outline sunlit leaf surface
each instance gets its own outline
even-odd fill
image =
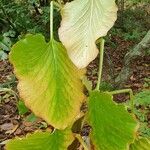
[[[29,135],[25,138],[20,138],[9,141],[6,145],[6,150],[67,150],[67,147],[73,142],[74,138],[70,130],[66,129],[65,131],[60,131],[56,130],[54,133],[44,132],[39,132]]]
[[[133,144],[131,144],[129,150],[150,150],[150,139],[144,138],[140,138],[142,139],[135,140]]]
[[[69,56],[74,63],[78,68],[83,68],[87,66],[91,61],[95,59],[98,53],[98,50],[96,46],[95,41],[100,37],[102,37],[106,35],[108,31],[113,25],[116,20],[117,16],[117,8],[115,2],[115,0],[75,0],[71,2],[66,4],[62,10],[62,21],[61,26],[59,30],[59,35],[60,39],[65,46],[68,51]]]
[[[10,56],[10,60],[14,67],[16,76],[19,80],[19,84],[18,86],[19,92],[26,105],[38,116],[42,118],[55,127],[59,129],[63,129],[74,122],[77,118],[80,112],[80,107],[84,97],[82,84],[80,78],[83,72],[78,70],[71,61],[68,57],[65,48],[58,42],[52,40],[48,43],[46,43],[44,37],[39,34],[35,35],[29,35],[24,39],[18,42],[13,47]]]

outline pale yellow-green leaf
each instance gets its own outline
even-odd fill
[[[14,45],[11,51],[10,60],[13,65],[15,69],[15,73],[18,79],[19,79],[19,83],[18,87],[20,95],[25,102],[26,106],[27,106],[38,116],[42,118],[57,129],[63,129],[74,122],[77,119],[80,112],[80,107],[84,99],[83,89],[82,84],[80,78],[82,74],[74,65],[68,57],[66,50],[61,43],[52,40],[48,43],[46,43],[44,37],[39,34],[35,35],[28,35],[25,39],[21,40]]]
[[[150,139],[144,138],[138,138],[140,139],[136,139],[134,142],[134,143],[131,144],[129,150],[150,150]]]
[[[28,136],[24,138],[17,138],[9,141],[6,145],[6,150],[67,150],[67,147],[73,142],[74,138],[72,134],[71,130],[65,129],[67,130],[61,131],[57,130],[53,133],[45,132],[38,132],[30,135],[26,135]]]
[[[59,30],[59,35],[60,39],[66,48],[71,59],[78,68],[83,68],[87,66],[91,61],[95,59],[98,53],[98,50],[96,46],[95,41],[100,37],[102,37],[106,35],[108,31],[113,25],[116,20],[117,16],[117,8],[115,2],[115,0],[73,0],[75,1],[66,4],[62,10],[62,19],[61,26]]]

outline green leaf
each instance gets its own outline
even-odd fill
[[[6,150],[67,150],[67,147],[73,142],[74,138],[71,132],[71,130],[66,129],[65,131],[61,131],[57,130],[53,133],[45,132],[39,132],[29,135],[28,134],[26,138],[22,138],[11,140],[6,144]]]
[[[32,113],[28,116],[27,117],[25,120],[28,122],[35,122],[38,118]]]
[[[136,94],[134,102],[135,105],[137,106],[141,105],[148,106],[150,105],[150,91],[149,90],[145,90],[141,92],[137,94]]]
[[[112,97],[113,96],[108,93],[101,93],[97,91],[90,92],[90,96],[88,101],[88,105],[89,111],[87,116],[89,123],[92,127],[91,139],[95,146],[95,150],[124,150],[127,148],[128,144],[132,142],[134,140],[134,136],[136,127],[136,123],[132,116],[126,111],[124,106],[122,105],[117,105],[114,101],[113,103]]]
[[[25,102],[25,105],[31,109],[34,113],[36,115],[42,118],[57,129],[63,129],[74,122],[78,118],[80,111],[80,107],[82,102],[84,98],[83,90],[83,86],[80,78],[83,73],[83,71],[77,69],[68,57],[65,49],[61,43],[52,40],[48,43],[46,43],[44,37],[39,34],[35,35],[29,35],[24,39],[18,42],[13,47],[10,56],[10,61],[14,66],[16,75],[19,80],[19,84],[18,87],[20,95]]]
[[[131,144],[129,150],[150,150],[150,140],[146,138],[140,138],[142,139],[135,140],[134,143]]]
[[[60,39],[65,46],[68,51],[69,56],[74,63],[78,68],[83,68],[87,66],[91,61],[95,59],[98,53],[98,50],[96,46],[95,41],[100,37],[102,37],[106,35],[108,31],[113,25],[117,17],[117,8],[115,2],[115,0],[75,0],[71,2],[66,4],[62,10],[62,19],[61,26],[59,30],[59,35]]]
[[[19,100],[18,104],[17,105],[18,110],[20,115],[24,115],[25,114],[29,111],[28,108],[27,108],[22,100]]]
[[[3,61],[7,59],[7,53],[6,53],[0,49],[0,60],[4,60]]]

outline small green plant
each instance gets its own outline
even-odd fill
[[[11,47],[13,44],[13,40],[12,39],[15,35],[14,31],[10,30],[10,31],[3,33],[3,34],[0,38],[0,60],[4,60],[8,58],[8,54],[10,51]]]
[[[144,137],[150,137],[150,130],[149,126],[150,114],[150,92],[149,90],[145,90],[141,92],[135,95],[134,107],[135,105],[134,113],[140,122],[140,126],[138,130],[139,134],[143,136]]]
[[[25,34],[30,33],[34,34],[37,33],[43,33],[47,40],[49,37],[49,0],[0,0],[0,26],[1,32],[0,34],[2,34],[6,32],[9,32],[9,30],[13,31],[15,34],[15,38],[14,36],[13,41],[14,39],[18,40],[18,35],[20,39],[20,37],[24,37]],[[60,22],[60,15],[58,11],[55,11],[54,16],[54,31],[58,29],[58,26]],[[54,32],[54,34],[56,33],[58,32]]]
[[[128,113],[124,105],[118,105],[113,100],[113,95],[121,93],[130,93],[131,109],[133,112],[133,95],[132,90],[128,89],[115,91],[104,91],[100,90],[103,64],[104,45],[105,41],[102,37],[106,35],[108,31],[113,25],[117,16],[117,8],[114,0],[75,0],[62,6],[63,4],[51,1],[50,18],[50,41],[46,42],[44,38],[41,34],[32,35],[28,34],[25,38],[16,43],[12,48],[10,55],[10,60],[14,67],[16,76],[19,80],[18,89],[21,97],[24,101],[26,106],[32,110],[34,114],[44,119],[46,122],[54,127],[53,132],[36,132],[21,139],[10,140],[6,145],[6,150],[66,150],[73,142],[77,138],[85,150],[91,150],[93,145],[95,150],[123,150],[128,149],[133,150],[137,150],[148,147],[144,150],[148,150],[149,142],[147,139],[140,139],[136,134],[137,123],[133,117],[133,114]],[[81,79],[85,72],[85,68],[97,55],[100,51],[100,56],[98,78],[97,86],[94,90],[90,90],[88,98],[83,93],[84,88]],[[62,18],[61,26],[59,29],[59,37],[61,42],[57,42],[54,38],[53,29],[53,3],[60,7]],[[77,130],[81,131],[84,123],[88,123],[91,127],[90,138],[91,143],[89,144],[82,139],[81,135],[72,130],[72,127],[77,120],[81,120],[81,127]],[[85,113],[80,110],[82,105],[85,101],[89,110]],[[98,43],[96,46],[95,42]]]
[[[27,113],[28,111],[29,113],[29,109],[25,106],[23,101],[21,100],[19,100],[17,106],[19,114],[19,115],[23,115]]]

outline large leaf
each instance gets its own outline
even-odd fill
[[[100,37],[102,37],[106,35],[108,31],[113,25],[117,17],[117,8],[115,2],[115,0],[74,0],[73,2],[67,3],[64,7],[62,11],[62,21],[61,26],[59,30],[59,35],[60,39],[67,49],[69,55],[71,59],[77,67],[82,68],[86,67],[91,61],[95,59],[98,53],[98,50],[96,46],[95,41]]]
[[[70,130],[66,129],[65,131],[59,131],[57,130],[53,133],[52,134],[48,132],[39,132],[29,135],[25,138],[15,139],[8,142],[6,146],[6,150],[67,150],[67,147],[73,142],[74,138]]]
[[[140,138],[142,139],[135,140],[133,144],[131,144],[129,150],[150,150],[150,139],[144,138]]]
[[[81,104],[84,98],[84,94],[82,92],[82,84],[80,80],[81,72],[82,71],[78,71],[71,61],[67,56],[67,52],[61,44],[53,40],[46,44],[44,37],[39,34],[37,35],[28,35],[25,39],[20,41],[15,45],[13,47],[10,55],[10,59],[15,69],[15,73],[19,79],[19,83],[18,88],[21,96],[25,102],[26,106],[28,106],[37,116],[41,117],[56,128],[60,129],[64,129],[73,122],[79,114]]]
[[[127,148],[128,144],[132,142],[134,140],[134,136],[136,127],[136,123],[132,116],[126,111],[124,106],[115,104],[112,99],[112,95],[111,95],[107,93],[102,93],[95,91],[94,91],[90,93],[90,96],[88,102],[88,106],[89,110],[88,115],[87,117],[89,122],[92,127],[91,139],[94,144],[96,148],[96,150],[124,150]]]

